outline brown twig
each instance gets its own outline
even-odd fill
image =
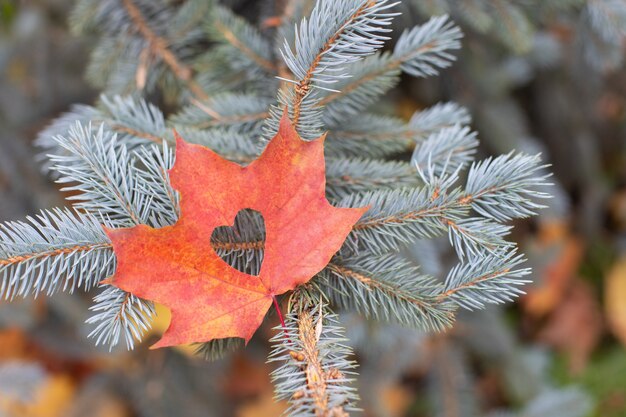
[[[236,251],[251,250],[262,250],[265,246],[265,242],[261,240],[257,241],[243,242],[211,242],[213,249],[218,250]]]
[[[159,137],[147,132],[134,129],[127,126],[117,124],[112,126],[112,129],[118,132],[129,134],[136,137],[146,139],[156,143],[161,144],[164,138]]]
[[[277,67],[273,63],[259,55],[249,48],[238,39],[232,31],[221,22],[216,20],[214,22],[214,26],[222,35],[224,39],[228,41],[231,45],[240,50],[243,54],[247,56],[256,63],[271,73],[277,72]]]
[[[444,222],[448,219],[441,214],[444,210],[458,207],[460,208],[469,206],[473,201],[487,193],[495,191],[499,188],[497,187],[492,187],[474,195],[463,195],[456,199],[441,205],[417,211],[411,211],[398,215],[375,219],[368,220],[357,224],[353,227],[353,230],[362,230],[379,226],[383,224],[399,224],[408,221],[414,221],[422,218],[431,217],[440,217],[443,222]],[[434,199],[439,195],[433,195]]]
[[[196,99],[192,99],[191,102],[193,104],[201,110],[217,121],[221,121],[222,117],[218,112],[213,109],[207,104],[200,101]]]
[[[328,386],[333,380],[342,378],[341,372],[334,368],[326,370],[323,368],[319,354],[318,345],[323,323],[323,317],[319,317],[316,323],[313,317],[311,311],[305,310],[298,315],[298,332],[299,338],[302,344],[302,352],[294,352],[303,364],[306,379],[307,389],[306,393],[300,393],[299,396],[306,395],[312,398],[315,409],[315,417],[347,417],[348,415],[342,406],[336,406],[329,409],[329,399]]]
[[[483,282],[505,275],[510,272],[510,268],[504,268],[504,269],[481,276],[473,280],[455,288],[453,288],[445,292],[438,295],[437,298],[442,299],[448,298],[457,292],[469,288],[471,288]]]
[[[369,81],[383,75],[388,72],[398,68],[413,55],[414,55],[426,52],[435,46],[435,42],[430,42],[414,51],[389,61],[385,66],[378,70],[370,73],[361,78],[355,79],[349,84],[343,87],[340,91],[329,94],[320,101],[319,106],[324,106],[335,100],[347,95]]]
[[[77,252],[86,252],[99,249],[107,249],[112,246],[109,244],[105,243],[101,244],[82,245],[48,251],[33,253],[10,257],[5,259],[0,259],[0,266],[4,267],[13,265],[21,262],[25,262],[34,259],[45,257],[51,257],[65,255]]]
[[[261,120],[269,116],[269,111],[259,113],[239,115],[235,115],[227,117],[221,115],[216,111],[207,105],[207,103],[192,99],[191,102],[201,110],[215,120],[213,120],[193,125],[197,128],[207,128],[222,124],[227,124],[249,122]]]
[[[384,224],[400,224],[409,221],[413,221],[428,217],[443,217],[440,213],[445,209],[443,205],[417,211],[412,211],[397,215],[387,216],[383,218],[373,219],[358,223],[353,228],[353,230],[363,230],[375,227],[378,227]],[[449,204],[449,206],[454,206],[454,204]]]
[[[397,291],[391,291],[389,287],[384,286],[381,282],[362,273],[346,267],[331,263],[326,267],[338,275],[345,278],[353,279],[360,282],[369,288],[378,290],[389,293],[398,298],[402,299],[415,305],[422,309],[427,309],[427,304],[423,301],[403,292]],[[433,306],[429,306],[428,307],[433,308]]]
[[[296,97],[295,95],[293,106],[293,123],[297,126],[300,116],[302,103],[304,98],[308,93],[310,91],[312,79],[324,56],[333,46],[343,33],[350,23],[356,20],[364,14],[367,9],[375,5],[375,0],[370,0],[357,9],[340,28],[340,29],[331,36],[322,47],[309,67],[304,77],[299,81],[295,87]]]
[[[133,0],[121,0],[124,6],[137,29],[148,42],[149,45],[155,55],[159,56],[172,71],[176,77],[185,83],[193,94],[198,98],[204,100],[209,97],[202,89],[198,83],[193,80],[192,74],[192,70],[187,66],[178,60],[174,53],[168,47],[168,42],[163,38],[159,36],[150,28],[141,11],[133,2]]]
[[[467,236],[476,240],[480,239],[480,237],[459,225],[458,223],[451,219],[447,218],[444,218],[440,221],[447,227],[454,230],[458,233]],[[486,243],[483,245],[489,249],[495,249],[494,245],[488,244]]]
[[[171,144],[175,143],[167,137],[160,137],[152,134],[148,132],[138,130],[124,125],[117,124],[112,126],[112,129],[118,132],[129,134],[141,138],[146,139],[158,144],[161,144],[163,140]],[[255,158],[252,156],[243,155],[239,154],[229,154],[219,153],[224,157],[231,160],[236,161],[239,163],[247,163],[252,162]]]
[[[0,266],[8,266],[38,258],[47,257],[51,257],[65,255],[77,252],[86,252],[101,249],[112,249],[112,244],[108,243],[97,243],[99,244],[80,245],[48,251],[38,252],[11,257],[4,259],[0,259]],[[212,242],[213,248],[217,250],[260,250],[264,248],[264,241],[252,241],[250,242]]]

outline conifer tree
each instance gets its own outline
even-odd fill
[[[483,309],[486,305],[506,303],[520,294],[530,272],[514,243],[506,240],[512,220],[532,216],[542,207],[548,175],[538,156],[516,152],[476,161],[477,135],[471,128],[470,112],[456,103],[441,103],[417,112],[407,121],[393,115],[375,112],[375,104],[400,81],[400,75],[428,78],[453,65],[464,35],[447,15],[433,16],[421,24],[404,30],[393,47],[385,46],[402,5],[386,0],[346,0],[288,1],[280,11],[268,1],[256,26],[235,13],[228,6],[200,0],[182,2],[135,0],[80,0],[70,20],[76,33],[95,35],[98,43],[89,62],[88,78],[105,92],[95,106],[77,105],[41,133],[38,141],[48,159],[43,166],[71,194],[72,208],[51,209],[25,220],[0,225],[0,295],[6,299],[74,290],[95,291],[92,317],[88,321],[96,344],[134,346],[150,326],[155,313],[153,304],[104,281],[116,270],[116,257],[103,226],[114,229],[144,224],[156,228],[174,224],[180,216],[179,197],[170,184],[168,172],[175,160],[174,129],[189,142],[209,147],[227,159],[246,165],[256,158],[275,134],[284,109],[301,137],[311,141],[326,132],[326,198],[336,207],[369,207],[332,260],[312,281],[285,296],[286,322],[276,332],[271,360],[281,363],[273,375],[277,397],[290,400],[290,415],[341,416],[357,408],[357,393],[351,385],[357,374],[337,311],[352,311],[368,318],[436,332],[451,327],[459,309]],[[233,267],[254,276],[262,265],[265,235],[261,219],[253,212],[241,211],[232,229],[218,229],[209,237],[216,252]],[[406,251],[407,246],[424,245],[446,235],[459,263],[441,276],[429,275]],[[198,350],[211,359],[242,345],[239,339],[220,339],[201,344]],[[441,1],[441,11],[457,11]],[[411,152],[410,162],[398,156]],[[480,25],[480,18],[466,18]]]

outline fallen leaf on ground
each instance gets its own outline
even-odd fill
[[[604,294],[605,306],[605,312],[607,319],[608,325],[612,333],[626,346],[626,255],[615,263],[606,277],[605,282],[605,290]]]
[[[34,398],[30,401],[24,402],[9,398],[0,398],[0,415],[5,415],[9,417],[64,417],[74,398],[75,388],[74,384],[69,377],[62,375],[53,375],[46,379],[35,390]]]
[[[389,417],[400,417],[405,415],[411,404],[414,400],[415,394],[408,388],[399,384],[394,385],[388,385],[384,387],[381,393],[381,401]]]
[[[222,388],[224,395],[232,399],[242,399],[258,396],[264,393],[273,393],[273,387],[269,375],[273,369],[268,364],[261,360],[256,360],[248,355],[238,352],[233,355],[229,370],[226,374],[226,378],[219,384]]]
[[[539,334],[539,340],[552,346],[568,354],[570,372],[577,374],[585,368],[591,354],[598,343],[602,334],[603,324],[599,305],[594,296],[592,288],[585,282],[578,280],[572,287],[563,301],[550,317],[546,325]]]
[[[259,417],[280,416],[284,414],[288,407],[288,403],[285,401],[276,401],[271,391],[261,396],[255,401],[240,407],[237,413],[237,417]]]
[[[572,236],[564,235],[554,227],[550,227],[543,232],[539,242],[540,250],[555,249],[556,253],[554,259],[541,270],[541,281],[528,287],[527,294],[521,299],[524,310],[534,317],[542,317],[554,310],[561,302],[578,270],[584,251],[584,245],[580,240]]]

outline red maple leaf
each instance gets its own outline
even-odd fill
[[[268,144],[262,155],[248,166],[244,167],[224,159],[206,147],[189,144],[177,137],[177,152],[175,165],[170,171],[171,184],[181,195],[181,216],[175,225],[156,229],[143,225],[125,229],[106,230],[117,258],[117,270],[110,283],[137,296],[160,303],[171,309],[172,315],[170,326],[154,348],[238,336],[248,341],[260,325],[275,297],[307,282],[325,267],[367,208],[335,208],[325,198],[324,137],[310,142],[303,141],[295,131],[288,117],[284,115],[278,133]],[[261,212],[265,222],[266,236],[263,262],[258,276],[249,275],[233,268],[220,258],[211,245],[211,234],[216,227],[233,224],[237,213],[245,208]]]

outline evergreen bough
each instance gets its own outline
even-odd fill
[[[245,164],[256,158],[276,131],[280,114],[286,108],[301,137],[312,140],[327,131],[327,197],[338,207],[372,207],[356,225],[340,251],[312,282],[289,296],[286,328],[277,333],[272,359],[283,364],[274,374],[277,397],[291,401],[290,415],[339,416],[355,408],[356,394],[350,386],[355,367],[333,308],[346,308],[377,320],[394,321],[426,331],[450,328],[458,308],[474,309],[506,302],[520,294],[530,272],[513,243],[506,241],[509,221],[534,215],[547,195],[543,190],[547,176],[538,156],[515,153],[475,162],[478,139],[471,130],[469,112],[455,103],[441,103],[416,113],[408,120],[372,112],[372,106],[399,82],[401,73],[426,78],[453,64],[463,33],[445,14],[403,32],[392,50],[382,51],[400,6],[388,0],[327,0],[286,2],[278,28],[260,29],[225,7],[205,0],[189,0],[179,5],[165,0],[81,0],[70,21],[77,33],[99,35],[88,69],[89,80],[106,91],[96,106],[77,105],[42,132],[38,141],[48,159],[44,165],[75,201],[73,208],[49,210],[25,221],[0,224],[0,295],[6,299],[99,287],[89,322],[97,344],[133,346],[149,328],[154,314],[153,304],[101,282],[115,271],[115,255],[101,226],[116,228],[144,224],[156,227],[174,224],[178,217],[178,196],[170,186],[167,171],[174,162],[173,129],[188,141],[207,146],[231,160]],[[243,211],[232,230],[218,228],[211,238],[215,250],[233,266],[252,274],[259,269],[263,255],[264,231],[254,213]],[[444,278],[426,274],[402,251],[407,245],[447,235],[460,262]],[[241,344],[236,340],[217,340],[198,347],[210,358]],[[167,104],[167,112],[147,101],[160,95]],[[411,162],[394,157],[413,151]]]

